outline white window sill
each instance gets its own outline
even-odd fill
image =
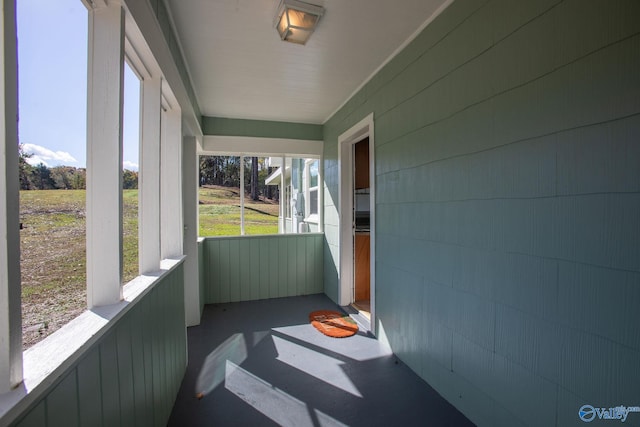
[[[155,274],[139,276],[123,286],[123,300],[119,303],[87,310],[57,331],[43,340],[23,352],[23,382],[13,390],[0,396],[0,425],[10,424],[35,401],[41,397],[67,370],[81,359],[90,348],[113,327],[117,320],[129,311],[131,304],[136,302],[152,289],[158,281],[183,262],[184,257],[177,259],[166,259],[161,262],[161,269]]]

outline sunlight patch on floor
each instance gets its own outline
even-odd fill
[[[226,361],[225,388],[279,425],[300,427],[327,426],[347,426],[341,422],[297,399],[244,369],[231,361]]]
[[[380,342],[370,335],[366,335],[360,332],[353,336],[345,338],[332,338],[321,335],[320,331],[313,331],[321,336],[314,336],[313,340],[309,340],[309,328],[313,328],[310,324],[301,325],[280,327],[272,329],[282,335],[291,337],[297,340],[307,342],[314,346],[320,346],[332,352],[354,361],[364,361],[376,359],[381,357],[390,356],[392,352],[389,346]]]
[[[195,395],[200,398],[212,392],[217,386],[221,384],[225,377],[225,371],[226,361],[229,360],[239,364],[243,362],[247,357],[247,346],[243,334],[237,333],[231,336],[211,353],[207,357],[204,362],[196,381],[196,386]]]
[[[334,358],[276,336],[272,338],[278,354],[276,359],[304,373],[312,376],[330,385],[341,389],[357,397],[363,397],[357,388],[346,374],[342,368],[344,363]]]

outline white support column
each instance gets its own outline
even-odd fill
[[[141,133],[139,153],[140,153],[139,190],[138,224],[139,270],[140,274],[152,273],[160,268],[160,168],[161,113],[161,90],[162,82],[159,74],[145,78],[142,83],[141,98]]]
[[[110,0],[107,5],[89,10],[89,28],[87,138],[87,295],[89,308],[117,303],[121,300],[122,256],[122,121],[124,46],[124,11],[119,1]]]
[[[0,136],[1,140],[0,159],[0,337],[0,393],[8,392],[22,381],[22,349],[20,251],[19,220],[18,142],[17,116],[18,112],[16,31],[15,0],[4,0],[2,6],[2,15],[0,35],[2,39],[0,45],[0,98]]]
[[[320,232],[324,232],[324,194],[325,190],[324,181],[324,158],[320,157],[318,160],[319,165],[318,166],[318,213],[319,217],[318,230]]]
[[[244,200],[245,202],[244,191],[245,186],[244,179],[244,156],[240,156],[240,209],[241,231],[241,235],[245,235],[244,214]]]
[[[181,113],[179,109],[175,108],[162,113],[163,130],[161,142],[161,259],[182,256],[183,250],[182,181],[182,142]]]
[[[185,137],[182,146],[183,153],[182,162],[182,179],[184,239],[183,246],[186,257],[184,264],[185,319],[187,327],[200,324],[200,302],[205,296],[200,294],[199,279],[199,268],[205,268],[198,265],[198,248],[197,244],[198,234],[198,186],[199,182],[198,169],[197,143],[194,137]]]
[[[287,226],[286,217],[287,208],[285,204],[288,203],[287,198],[285,195],[286,191],[286,158],[284,155],[281,159],[282,163],[281,172],[280,199],[280,203],[282,222],[282,234],[287,234],[286,224]]]

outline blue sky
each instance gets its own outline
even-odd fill
[[[87,39],[88,12],[80,0],[18,0],[18,18],[19,104],[19,138],[26,151],[34,154],[30,162],[36,164],[42,162],[51,167],[61,165],[86,167],[86,125]],[[124,168],[138,170],[139,110],[139,82],[133,73],[125,66]]]

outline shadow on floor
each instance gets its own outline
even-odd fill
[[[168,426],[264,426],[273,425],[296,426],[470,426],[474,425],[369,334],[361,332],[352,337],[339,339],[324,336],[308,323],[308,313],[322,309],[334,310],[339,309],[325,294],[308,296],[205,306],[201,326],[188,328],[189,365],[169,421]]]

